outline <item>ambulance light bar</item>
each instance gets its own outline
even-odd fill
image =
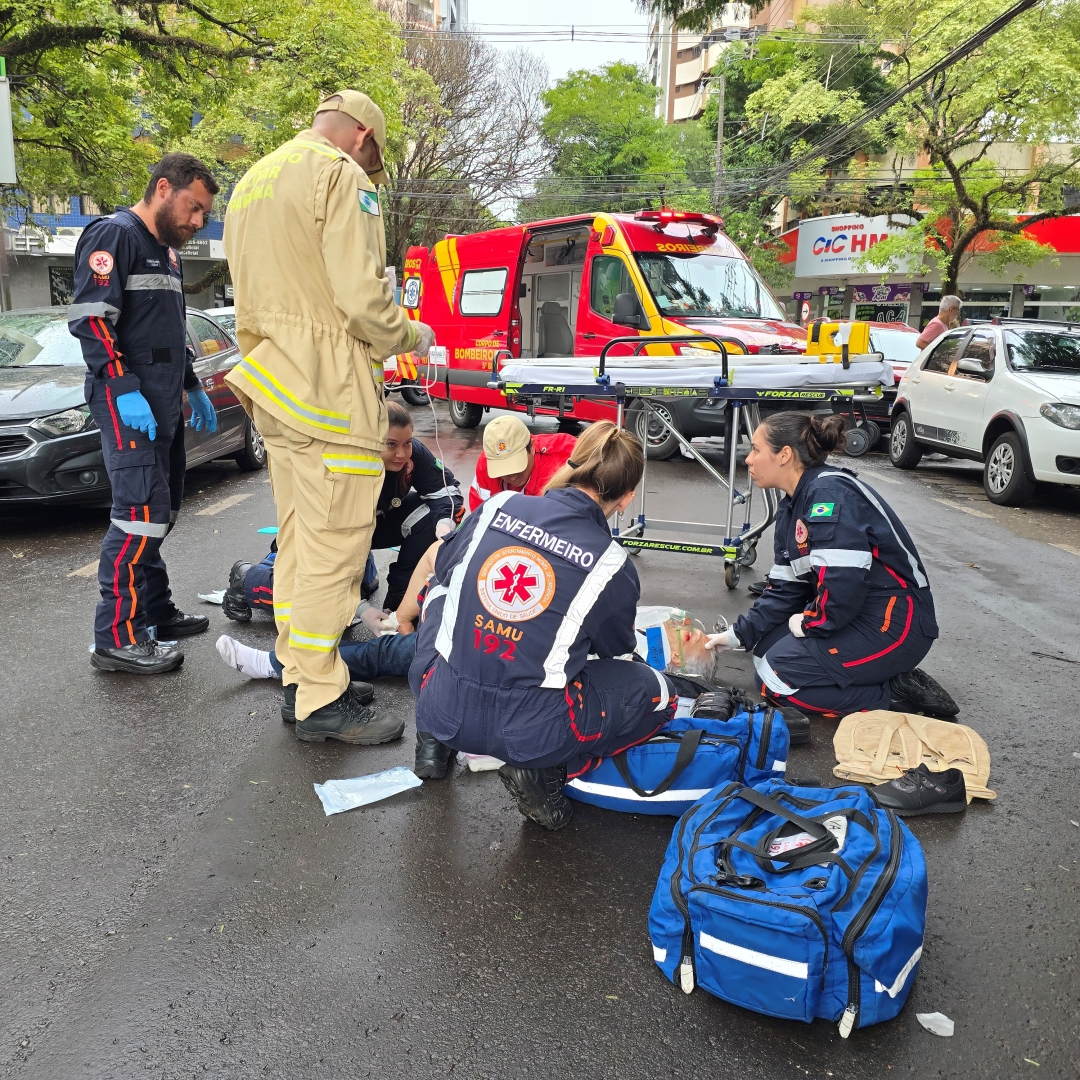
[[[718,216],[695,212],[680,211],[667,208],[662,208],[658,210],[641,210],[635,213],[634,217],[635,221],[655,222],[657,231],[663,231],[667,226],[675,224],[697,224],[703,226],[703,231],[708,235],[715,235],[723,226],[723,220]]]

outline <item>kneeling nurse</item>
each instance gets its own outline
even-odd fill
[[[767,698],[833,717],[863,710],[888,709],[952,717],[958,710],[951,698],[931,677],[916,668],[939,633],[926,570],[906,528],[882,496],[849,470],[826,465],[826,454],[843,444],[842,420],[838,415],[822,420],[808,413],[787,412],[770,415],[755,431],[747,465],[756,485],[784,490],[777,514],[774,538],[775,559],[764,593],[727,633],[711,637],[709,647],[752,649],[755,669]]]
[[[641,445],[633,435],[606,421],[591,425],[579,439],[572,459],[552,479],[542,497],[504,491],[490,498],[447,539],[437,559],[424,603],[410,682],[416,695],[417,764],[445,763],[455,751],[492,755],[506,762],[499,774],[525,817],[553,831],[569,822],[573,809],[561,792],[568,776],[580,775],[606,757],[647,739],[674,715],[676,692],[668,677],[636,659],[634,623],[640,588],[636,570],[610,532],[606,518],[629,507],[642,476],[644,460]]]

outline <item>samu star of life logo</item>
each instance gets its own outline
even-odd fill
[[[535,551],[527,547],[511,546],[500,549],[486,559],[477,577],[477,592],[482,604],[489,613],[507,622],[522,622],[536,617],[548,607],[554,595],[556,583],[555,573],[550,563]]]

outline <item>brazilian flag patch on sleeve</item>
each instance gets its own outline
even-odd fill
[[[834,503],[817,503],[812,506],[809,515],[812,518],[829,518],[834,516]]]
[[[374,216],[380,216],[380,210],[378,196],[376,192],[359,189],[358,194],[360,207],[364,212]]]

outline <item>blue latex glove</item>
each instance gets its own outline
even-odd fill
[[[136,391],[117,396],[116,403],[123,423],[130,428],[147,433],[151,441],[156,439],[157,424],[149,404],[140,391]]]
[[[187,391],[188,402],[192,411],[190,423],[194,430],[202,431],[204,424],[208,432],[212,433],[216,431],[217,423],[217,417],[213,406],[205,392],[200,388]]]

